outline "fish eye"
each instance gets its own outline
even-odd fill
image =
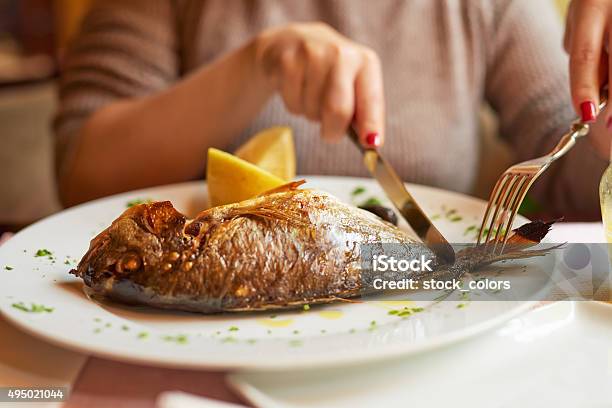
[[[126,272],[132,272],[137,270],[141,267],[142,263],[141,257],[133,252],[127,252],[120,258],[116,265],[116,270],[121,273]]]

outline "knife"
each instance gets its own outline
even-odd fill
[[[370,173],[378,182],[390,200],[419,237],[436,255],[444,261],[452,264],[455,259],[455,251],[419,206],[407,190],[404,184],[392,167],[380,154],[376,149],[367,149],[363,147],[359,141],[359,137],[351,125],[348,130],[349,137],[353,141],[363,154],[363,161]]]

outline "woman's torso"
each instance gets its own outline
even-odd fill
[[[487,7],[475,2],[416,0],[412,1],[396,0],[331,0],[312,1],[290,0],[208,0],[204,2],[187,0],[181,7],[179,17],[179,43],[182,50],[182,70],[186,73],[210,62],[224,53],[237,48],[265,28],[295,21],[323,21],[354,41],[366,45],[377,52],[383,64],[386,106],[386,143],[382,151],[405,180],[466,192],[470,191],[475,180],[479,153],[478,121],[477,114],[482,102],[485,62]],[[280,97],[273,97],[249,128],[238,139],[221,148],[233,150],[258,130],[275,125],[290,125],[294,130],[298,160],[298,174],[365,175],[365,170],[355,147],[346,139],[335,145],[325,144],[319,139],[318,125],[286,112]]]

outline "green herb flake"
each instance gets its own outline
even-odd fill
[[[235,326],[232,326],[227,330],[233,332],[235,331],[238,331],[239,329],[239,328]]]
[[[457,305],[457,309],[461,309],[467,306],[467,304],[463,303],[461,303]]]
[[[320,332],[321,334],[325,334],[326,332],[326,330],[325,329],[321,329]]]
[[[162,337],[163,340],[169,342],[173,342],[177,344],[185,344],[189,341],[188,340],[186,335],[181,334],[181,335],[172,336],[168,335]]]
[[[448,221],[453,222],[458,222],[463,220],[463,217],[459,216],[454,216],[448,219],[450,220]]]
[[[437,220],[441,218],[441,215],[439,214],[434,214],[430,216],[430,218],[433,222],[433,220]]]
[[[372,206],[377,205],[382,205],[382,201],[379,199],[375,197],[370,197],[361,204],[360,207]]]
[[[392,310],[388,312],[388,314],[393,315],[395,315],[399,317],[403,317],[412,315],[412,314],[421,312],[425,309],[421,307],[417,307],[411,308],[405,307],[401,310]]]
[[[303,345],[303,342],[300,340],[290,340],[289,342],[289,346],[292,347],[299,347]]]
[[[125,325],[122,325],[121,328],[122,331],[128,331],[130,330],[129,326]]]
[[[9,271],[14,269],[12,266],[6,265],[4,267],[5,270]]]
[[[257,341],[256,339],[255,339],[247,339],[246,343],[252,345],[258,342]]]
[[[110,328],[112,326],[111,323],[106,323],[105,326],[106,328]]]
[[[353,328],[349,330],[349,334],[353,334],[356,333],[356,330]]]
[[[93,319],[95,322],[101,322],[101,319],[97,317]]]
[[[97,328],[93,330],[93,333],[96,334],[100,333],[102,330],[101,328]]]
[[[355,188],[351,193],[352,196],[356,196],[361,194],[365,192],[366,191],[365,187],[361,186],[359,186]]]
[[[43,257],[47,256],[48,257],[52,257],[52,252],[46,249],[38,249],[34,256],[37,257]]]
[[[149,334],[146,332],[140,332],[139,334],[138,332],[137,338],[140,339],[144,339],[148,338]]]
[[[475,225],[470,225],[464,230],[463,234],[464,236],[467,235],[472,232],[476,231],[478,227]]]
[[[308,304],[304,304],[306,305],[303,305],[303,309],[304,311],[308,311],[310,310],[310,306]]]
[[[228,336],[222,339],[221,340],[222,343],[235,343],[237,342],[236,338],[235,338],[231,336]]]
[[[25,312],[34,313],[41,313],[46,312],[48,313],[53,312],[54,308],[47,307],[41,304],[39,304],[31,303],[29,307],[24,304],[23,302],[17,302],[19,303],[14,303],[11,305],[12,307]]]
[[[146,199],[138,198],[127,202],[126,205],[127,208],[142,204],[148,204],[152,202],[153,202],[153,200],[149,198]]]
[[[274,319],[278,316],[276,315],[270,315],[269,317],[270,319]]]
[[[293,330],[293,334],[296,335],[298,335],[300,333],[299,330]]]

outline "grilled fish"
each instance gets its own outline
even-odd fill
[[[531,225],[526,234],[515,234],[503,255],[493,258],[476,247],[459,252],[454,265],[444,265],[436,261],[434,254],[413,236],[368,212],[345,204],[329,194],[320,191],[297,188],[302,182],[294,182],[250,200],[209,209],[189,220],[167,201],[142,204],[129,208],[106,229],[93,239],[88,250],[72,274],[80,277],[93,292],[123,302],[148,305],[156,307],[207,313],[277,309],[351,298],[361,294],[365,286],[361,277],[360,244],[392,243],[403,244],[412,257],[424,255],[433,260],[434,272],[413,276],[417,278],[455,278],[482,265],[505,259],[542,255],[538,250],[525,251],[523,244],[539,242],[551,224]]]

